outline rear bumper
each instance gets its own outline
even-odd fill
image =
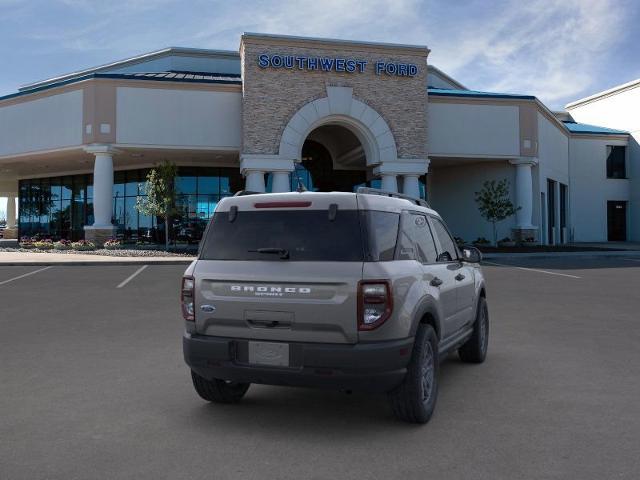
[[[339,344],[290,343],[290,367],[276,367],[248,364],[248,340],[185,333],[183,340],[184,359],[191,369],[201,376],[208,379],[216,378],[232,381],[275,385],[302,386],[373,392],[383,392],[391,390],[400,384],[405,376],[413,345],[413,338],[383,342],[362,343],[353,345]]]

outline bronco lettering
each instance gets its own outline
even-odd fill
[[[235,285],[231,285],[230,288],[232,292],[246,292],[269,293],[294,293],[309,294],[311,293],[311,289],[307,287],[291,287],[271,286]]]

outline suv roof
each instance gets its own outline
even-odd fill
[[[357,193],[345,192],[297,192],[244,194],[222,199],[218,205],[216,211],[221,212],[229,211],[234,206],[242,211],[251,210],[259,210],[264,208],[285,210],[298,207],[302,207],[319,210],[329,209],[331,204],[337,204],[338,208],[353,210],[373,210],[395,212],[410,209],[416,211],[420,211],[438,216],[437,212],[425,206],[426,202],[413,199],[409,197],[399,196],[387,196],[392,193],[371,189],[367,189]]]

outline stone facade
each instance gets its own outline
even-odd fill
[[[519,228],[512,228],[512,237],[514,241],[518,242],[537,241],[538,239],[538,232],[537,228],[531,228],[527,229]]]
[[[84,230],[85,236],[85,240],[93,242],[97,247],[102,247],[106,241],[115,236],[115,227],[111,228],[100,228],[90,227],[86,226]]]
[[[6,228],[3,232],[3,238],[6,239],[17,239],[18,237],[18,229],[14,227],[15,228]]]
[[[428,49],[424,47],[394,46],[349,42],[338,42],[309,39],[293,39],[285,37],[258,36],[249,34],[242,37],[241,50],[243,82],[243,135],[242,150],[243,154],[277,155],[283,130],[294,113],[311,101],[326,97],[328,85],[353,88],[353,98],[365,103],[383,117],[391,129],[397,146],[398,158],[411,159],[427,159],[427,115],[427,63]],[[351,58],[368,61],[364,73],[354,73],[278,68],[261,68],[257,62],[260,54],[273,54],[314,57]],[[391,76],[384,73],[376,74],[374,64],[378,61],[413,64],[418,67],[416,76]]]

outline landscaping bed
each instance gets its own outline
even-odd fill
[[[118,239],[112,238],[107,240],[102,247],[96,246],[93,242],[85,240],[72,241],[63,239],[55,241],[49,238],[27,237],[21,237],[18,247],[0,247],[0,252],[42,253],[73,254],[95,255],[115,257],[191,257],[195,255],[195,250],[175,248],[171,251],[163,250],[161,246],[144,242],[136,244],[127,244]]]
[[[195,252],[169,252],[162,250],[132,249],[121,248],[117,249],[104,249],[86,250],[64,249],[66,250],[31,248],[0,248],[0,252],[42,253],[67,254],[73,254],[94,255],[116,257],[193,257]]]

